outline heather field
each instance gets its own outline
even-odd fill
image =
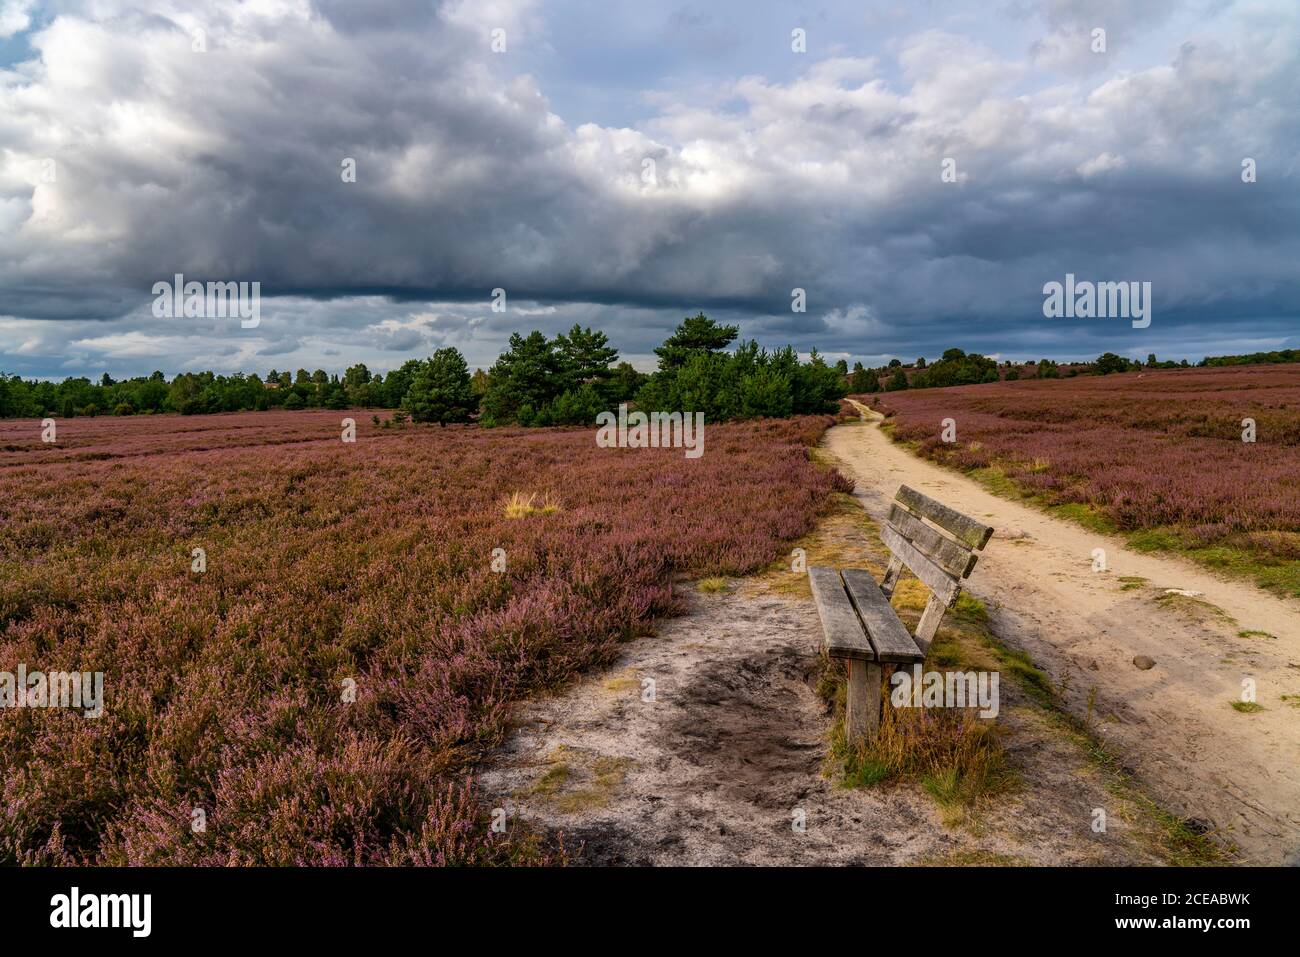
[[[977,470],[982,479],[1031,493],[1047,503],[1077,510],[1075,516],[1129,532],[1138,546],[1186,550],[1207,564],[1238,569],[1277,591],[1300,593],[1300,365],[1173,370],[1057,380],[1011,382],[888,394],[875,398],[876,407],[892,417],[894,438],[917,445],[922,454],[964,470]],[[955,420],[957,442],[942,442],[942,419]],[[1243,442],[1243,419],[1255,421],[1256,441]]]
[[[678,611],[673,576],[739,573],[759,568],[810,529],[844,479],[811,463],[807,451],[833,419],[826,417],[709,426],[707,455],[691,461],[678,450],[597,449],[591,431],[371,426],[369,413],[301,412],[60,420],[57,446],[43,445],[34,420],[0,422],[0,660],[3,666],[104,672],[104,714],[95,719],[67,709],[7,708],[0,715],[0,863],[185,864],[362,864],[490,862],[563,859],[555,840],[493,837],[471,787],[475,762],[504,737],[512,703],[613,659],[619,643]],[[505,501],[516,492],[550,507],[507,518]],[[359,421],[356,443],[340,442],[340,419],[350,413]],[[206,552],[206,571],[191,571],[193,549]]]

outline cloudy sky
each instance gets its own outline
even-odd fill
[[[875,2],[539,0],[280,0],[155,2],[0,0],[0,371],[40,376],[342,368],[359,360],[380,371],[453,344],[476,366],[490,365],[510,331],[596,325],[641,368],[652,367],[651,350],[684,315],[703,310],[762,342],[875,364],[960,347],[1008,358],[1090,358],[1102,351],[1180,358],[1300,345],[1300,4],[1293,0],[886,0]],[[1124,320],[1044,319],[1042,286],[1069,273],[1086,280],[1152,282],[1153,322],[1142,330]],[[180,272],[189,280],[260,281],[262,323],[245,330],[236,319],[154,319],[152,285]],[[792,311],[792,289],[806,289],[806,312]],[[506,290],[506,311],[491,310],[493,289]],[[1254,160],[1256,183],[1242,182],[1245,159]],[[356,182],[344,182],[344,160],[355,160]]]

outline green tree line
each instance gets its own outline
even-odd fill
[[[464,357],[454,348],[442,348],[425,360],[410,360],[386,375],[371,373],[363,363],[352,366],[341,376],[299,369],[296,373],[271,369],[264,378],[256,374],[181,373],[168,382],[163,373],[117,381],[105,373],[97,384],[82,376],[57,383],[0,375],[0,417],[26,417],[173,413],[200,414],[273,409],[394,408],[417,422],[455,423],[477,418],[484,426],[593,424],[597,415],[625,401],[645,410],[703,412],[711,421],[835,411],[847,388],[846,370],[828,366],[816,353],[802,363],[791,346],[768,353],[751,340],[727,352],[738,336],[738,327],[720,325],[701,314],[685,319],[657,350],[658,369],[648,376],[622,360],[603,332],[577,326],[550,339],[539,331],[511,335],[507,348],[489,370],[470,373]]]

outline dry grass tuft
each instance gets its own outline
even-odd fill
[[[526,494],[517,491],[510,494],[503,502],[504,515],[509,519],[519,519],[531,516],[535,514],[548,515],[554,514],[563,510],[561,504],[548,492],[542,496],[539,503],[537,493],[530,493]]]
[[[534,512],[535,492],[527,495],[517,491],[512,493],[504,500],[503,507],[505,516],[510,519],[518,519],[526,517]]]

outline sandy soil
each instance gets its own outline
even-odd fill
[[[821,774],[831,716],[814,690],[820,625],[810,600],[779,595],[751,580],[725,596],[691,594],[689,616],[666,623],[659,635],[632,642],[619,666],[556,697],[532,703],[508,745],[479,778],[480,784],[509,814],[565,833],[567,845],[585,844],[581,860],[590,864],[713,865],[898,864],[1148,864],[1160,862],[1130,828],[1122,810],[1103,835],[1091,832],[1091,808],[1115,808],[1116,800],[1076,747],[1046,726],[1041,713],[1004,689],[1001,714],[1007,751],[1025,783],[959,826],[945,825],[934,802],[918,788],[878,786],[868,790],[844,790]],[[642,700],[646,678],[654,679],[654,701]],[[800,810],[806,825],[801,833],[793,825]]]
[[[1100,735],[1136,772],[1162,804],[1186,817],[1208,821],[1238,846],[1245,860],[1267,864],[1300,863],[1300,699],[1283,700],[1282,695],[1300,695],[1300,606],[1272,596],[1245,582],[1225,580],[1180,559],[1132,552],[1120,541],[1056,519],[1030,507],[998,498],[967,477],[920,459],[894,443],[874,423],[839,426],[828,433],[825,445],[857,483],[855,494],[873,517],[881,519],[900,483],[909,485],[995,527],[996,531],[967,587],[989,605],[993,629],[1007,644],[1027,650],[1065,691],[1071,709],[1084,715],[1091,695]],[[1254,680],[1260,712],[1240,713],[1231,704],[1241,699],[1243,678]],[[1092,552],[1105,548],[1108,572],[1093,572]],[[1154,659],[1154,666],[1144,671],[1132,663],[1138,655]],[[1166,588],[1203,593],[1198,597],[1166,596]],[[1239,632],[1253,630],[1268,634],[1240,637]],[[1125,585],[1122,576],[1146,579]]]
[[[732,584],[727,594],[701,594],[690,581],[678,583],[690,609],[687,616],[664,623],[658,634],[628,644],[619,663],[554,697],[529,702],[519,711],[515,733],[478,776],[489,802],[534,825],[565,832],[568,846],[582,843],[585,863],[676,865],[735,864],[1161,864],[1150,815],[1012,682],[1003,682],[998,725],[1018,785],[954,822],[916,785],[877,785],[865,790],[845,790],[823,774],[832,716],[816,689],[820,627],[805,578],[784,567]],[[809,560],[882,569],[888,555],[855,507],[830,516],[807,541]],[[1092,831],[1093,812],[1100,806],[1109,816],[1105,834]],[[915,605],[902,613],[913,621],[925,599],[922,588]],[[653,700],[647,700],[647,680],[653,681]]]

